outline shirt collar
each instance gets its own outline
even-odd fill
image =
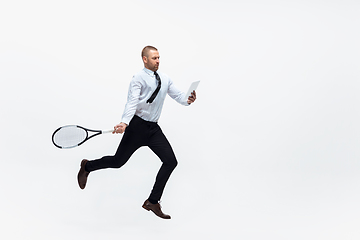
[[[154,76],[154,72],[153,71],[146,68],[143,69],[148,75],[153,76]]]

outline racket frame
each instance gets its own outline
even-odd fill
[[[55,146],[61,149],[68,149],[76,147],[81,145],[88,140],[94,137],[104,133],[109,133],[114,131],[112,130],[103,131],[101,130],[94,130],[90,129],[77,125],[67,125],[60,127],[54,131],[54,132],[52,135],[52,141]],[[60,146],[55,143],[54,138],[55,134],[61,129],[67,127],[74,127],[82,129],[86,132],[86,136],[84,140],[76,145],[68,147],[64,147]],[[89,132],[94,132],[95,134],[89,136]]]

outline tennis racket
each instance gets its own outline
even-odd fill
[[[94,137],[104,133],[109,133],[115,131],[113,130],[104,131],[98,130],[93,130],[85,128],[80,126],[74,125],[68,125],[59,128],[55,130],[52,136],[52,141],[55,146],[62,149],[66,149],[73,148],[79,146],[88,140]],[[93,135],[89,135],[89,133],[91,134]]]

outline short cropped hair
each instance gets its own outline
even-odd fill
[[[144,56],[148,57],[148,54],[150,50],[158,51],[157,48],[156,48],[152,46],[147,46],[145,47],[144,47],[141,53],[141,54],[142,59]]]

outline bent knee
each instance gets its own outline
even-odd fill
[[[173,161],[168,162],[168,164],[167,164],[170,168],[175,169],[178,164],[178,161],[175,159],[171,160]]]

